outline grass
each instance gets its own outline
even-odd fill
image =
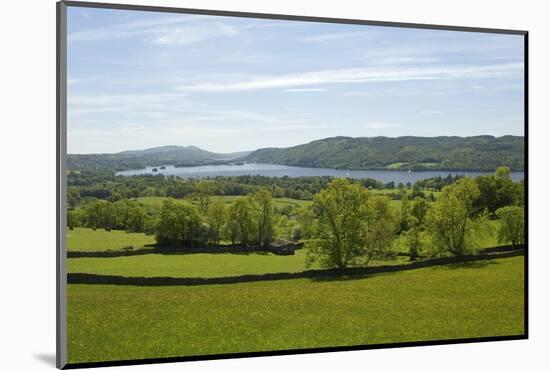
[[[125,247],[131,246],[135,249],[143,248],[149,244],[154,244],[155,240],[154,236],[141,233],[131,233],[119,230],[113,230],[108,232],[103,229],[94,230],[89,228],[74,228],[74,230],[67,229],[67,242],[69,251],[96,251],[119,250]]]
[[[524,287],[523,256],[479,263],[459,264],[368,276],[364,278],[315,281],[309,279],[187,287],[146,287],[103,285],[68,285],[68,355],[70,363],[261,351],[447,339],[457,339],[524,334]]]
[[[152,254],[127,257],[101,258],[76,258],[68,259],[68,272],[76,272],[106,275],[137,276],[204,277],[237,276],[251,274],[260,274],[280,272],[298,272],[304,270],[305,250],[299,250],[295,255],[287,256],[279,256],[269,253],[231,254],[227,253],[219,254],[188,254],[172,255]]]
[[[169,255],[151,254],[123,257],[101,258],[68,258],[68,273],[84,273],[104,275],[113,275],[133,277],[216,277],[250,275],[256,275],[281,272],[300,272],[306,270],[305,265],[306,250],[296,250],[296,255],[284,256],[279,256],[269,253],[232,254],[228,253],[212,254],[199,253],[195,254],[173,254]],[[371,261],[371,265],[408,263],[408,257],[398,257],[394,259]],[[320,268],[316,264],[310,268]]]

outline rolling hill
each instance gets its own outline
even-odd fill
[[[351,169],[430,170],[453,170],[494,171],[498,166],[505,165],[516,171],[524,171],[524,138],[520,136],[507,136],[497,137],[485,135],[468,137],[423,137],[407,136],[394,138],[386,137],[331,137],[292,147],[282,148],[263,148],[252,152],[220,153],[209,152],[194,146],[164,146],[141,150],[133,150],[110,154],[68,154],[68,168],[72,170],[81,169],[115,171],[165,165],[184,166],[192,166],[240,161],[320,168]]]
[[[452,170],[493,171],[497,166],[505,165],[516,171],[524,171],[524,138],[520,136],[508,136],[496,137],[485,135],[469,137],[419,137],[407,136],[394,138],[386,137],[331,137],[288,148],[268,148],[256,150],[242,159],[251,162],[281,164],[285,165],[321,168],[351,169]]]
[[[203,150],[195,146],[176,146],[172,145],[152,148],[141,150],[133,150],[110,154],[68,154],[68,169],[118,170],[135,169],[143,168],[149,166],[173,165],[178,166],[193,166],[207,164],[219,161],[233,160],[250,154],[250,152],[222,153],[215,153]]]

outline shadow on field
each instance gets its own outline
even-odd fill
[[[498,258],[506,258],[524,255],[524,249],[514,250],[514,251],[490,254],[483,254],[458,257],[448,257],[411,262],[406,264],[348,268],[344,271],[336,269],[312,270],[290,273],[271,273],[259,275],[248,275],[204,278],[198,277],[128,277],[112,275],[102,275],[82,273],[67,273],[67,282],[73,284],[101,284],[147,286],[189,286],[254,282],[308,278],[321,282],[325,281],[360,279],[376,274],[396,272],[444,265],[451,269],[453,264],[459,264],[455,268],[469,267],[474,268],[482,268],[495,261],[488,261]]]
[[[247,248],[239,247],[230,247],[221,246],[217,247],[185,248],[174,249],[154,247],[154,248],[129,249],[100,251],[67,251],[67,258],[102,258],[125,257],[151,254],[170,255],[183,255],[204,253],[211,254],[253,255],[262,255],[277,254],[264,248],[251,247]]]
[[[484,268],[490,265],[496,264],[496,262],[495,261],[487,260],[484,260],[480,261],[472,261],[455,264],[446,265],[441,267],[448,269],[453,269],[472,268]]]

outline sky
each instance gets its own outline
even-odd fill
[[[288,147],[331,136],[373,137],[424,136],[523,135],[523,107],[524,78],[523,36],[450,31],[197,15],[68,7],[68,153],[109,153],[167,145],[192,145],[215,152],[233,152],[268,147]]]

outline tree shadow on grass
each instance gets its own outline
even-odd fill
[[[155,252],[150,254],[173,255],[188,255],[199,254],[222,255],[259,255],[263,256],[272,254],[271,252],[263,251],[221,251],[211,252],[181,251],[173,251],[156,249]]]
[[[455,270],[463,268],[476,268],[474,269],[484,268],[490,265],[498,264],[497,262],[490,260],[482,260],[478,261],[471,261],[445,265],[441,265],[442,268]]]
[[[365,279],[371,277],[397,273],[400,272],[432,267],[452,270],[465,269],[479,269],[499,263],[492,260],[478,260],[476,261],[471,261],[457,262],[446,264],[436,264],[429,266],[418,266],[413,262],[397,266],[385,265],[387,266],[374,266],[370,268],[371,270],[353,273],[353,268],[349,271],[344,271],[340,274],[336,273],[328,275],[323,275],[310,277],[311,282],[324,282],[347,281],[351,281]]]
[[[310,278],[310,282],[320,283],[337,282],[341,282],[361,280],[369,278],[376,275],[377,276],[383,274],[388,274],[386,273],[370,273],[372,274],[354,275],[344,275],[334,276],[314,277]]]

